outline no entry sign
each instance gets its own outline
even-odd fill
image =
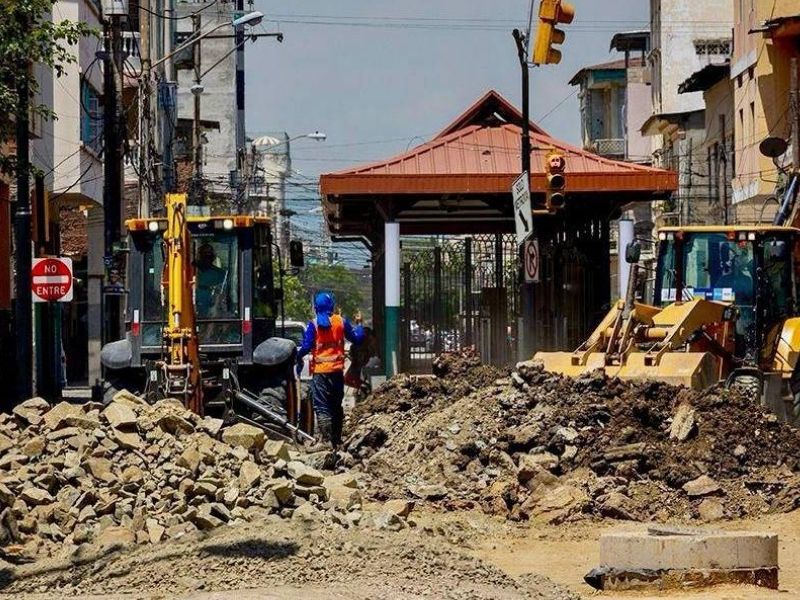
[[[68,258],[41,258],[33,260],[31,272],[31,288],[34,302],[70,302],[73,298],[73,287],[72,260]]]
[[[523,255],[525,275],[525,281],[529,283],[535,283],[540,281],[540,258],[539,253],[538,240],[534,239],[525,242]]]

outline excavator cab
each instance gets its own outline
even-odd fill
[[[797,291],[793,285],[795,270],[792,250],[799,231],[785,227],[727,228],[688,227],[663,229],[659,233],[659,253],[654,289],[654,305],[662,308],[676,301],[679,294],[683,302],[698,298],[718,302],[729,303],[736,308],[734,357],[751,364],[760,363],[766,334],[777,324],[796,312]]]
[[[187,217],[190,243],[189,253],[194,273],[194,282],[192,291],[199,350],[203,356],[215,358],[236,358],[240,365],[252,364],[253,349],[275,333],[277,306],[273,268],[272,238],[268,219],[251,217]],[[146,360],[161,356],[164,340],[163,329],[169,319],[166,292],[168,287],[164,233],[167,223],[161,219],[129,221],[129,294],[126,314],[129,336],[133,346],[133,366],[141,366]]]

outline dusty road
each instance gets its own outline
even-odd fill
[[[753,530],[773,532],[779,534],[780,589],[776,591],[747,586],[722,586],[704,590],[662,593],[597,593],[583,582],[583,575],[599,563],[598,535],[608,531],[645,530],[647,525],[616,522],[600,524],[582,524],[570,527],[555,527],[545,526],[511,532],[507,538],[495,540],[474,551],[474,555],[500,568],[510,575],[515,576],[532,571],[544,574],[555,582],[583,595],[611,600],[631,599],[646,600],[668,598],[672,600],[772,600],[800,597],[800,512],[766,516],[760,519],[728,522],[713,527],[731,530]]]
[[[419,513],[417,529],[398,532],[359,530],[298,529],[276,521],[259,531],[228,528],[202,539],[88,557],[82,565],[55,561],[21,568],[18,580],[5,580],[5,598],[38,599],[72,597],[96,600],[183,598],[190,600],[233,600],[301,598],[313,600],[364,599],[461,598],[565,600],[582,597],[612,600],[774,600],[800,597],[800,513],[764,517],[760,519],[726,523],[719,527],[777,532],[780,537],[780,591],[773,591],[744,586],[727,586],[683,592],[643,593],[598,593],[583,583],[582,576],[598,562],[598,537],[603,531],[644,529],[645,525],[620,522],[582,523],[558,527],[534,524],[514,525],[475,512]]]

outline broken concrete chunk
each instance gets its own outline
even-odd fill
[[[687,402],[682,402],[678,407],[671,424],[669,437],[674,440],[682,442],[687,440],[695,434],[697,430],[696,420],[695,416],[696,412],[694,408]]]
[[[285,442],[277,440],[267,440],[262,450],[262,456],[268,458],[273,462],[279,459],[284,459],[287,463],[290,461],[289,448]]]
[[[261,476],[261,471],[258,465],[251,461],[244,461],[240,466],[238,482],[239,482],[239,489],[245,492],[247,492],[257,484]]]
[[[264,446],[266,439],[264,431],[254,426],[244,423],[238,423],[222,431],[222,441],[232,446],[241,446],[250,451],[260,449]]]
[[[325,479],[322,473],[300,461],[290,461],[287,466],[287,472],[289,476],[300,484],[305,485],[321,485]]]
[[[699,497],[714,494],[720,491],[721,487],[718,482],[706,475],[703,475],[685,484],[682,489],[691,497]]]
[[[385,502],[382,507],[382,511],[394,514],[402,518],[406,518],[411,512],[414,506],[414,502],[402,499],[393,499]]]
[[[34,487],[27,487],[20,493],[20,497],[28,506],[37,506],[52,503],[54,499],[48,491]]]
[[[137,415],[129,406],[122,402],[111,402],[101,414],[112,427],[124,429],[135,427],[137,420]]]

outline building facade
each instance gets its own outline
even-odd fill
[[[733,198],[738,218],[743,222],[758,222],[771,217],[776,205],[769,199],[779,191],[783,180],[778,167],[790,166],[792,159],[790,151],[775,162],[760,153],[759,146],[766,137],[777,137],[789,140],[792,133],[789,98],[791,87],[791,59],[800,57],[800,6],[796,0],[734,0],[734,50],[731,67],[734,104],[733,127],[735,134],[733,173]]]
[[[712,0],[705,2],[686,2],[678,0],[651,0],[651,50],[648,56],[652,79],[651,94],[651,115],[641,127],[642,133],[650,137],[654,165],[676,171],[679,175],[679,189],[672,199],[664,203],[653,212],[656,226],[679,224],[702,224],[714,221],[720,216],[707,193],[708,167],[707,161],[705,103],[702,90],[678,93],[680,86],[693,74],[710,64],[723,64],[729,60],[731,49],[731,29],[733,22],[733,6],[731,0]]]

